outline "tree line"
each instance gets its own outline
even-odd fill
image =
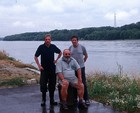
[[[119,27],[112,27],[108,26],[102,27],[93,27],[78,29],[66,30],[68,29],[58,30],[54,30],[47,32],[31,32],[19,34],[12,35],[4,37],[3,40],[8,41],[39,41],[44,40],[44,36],[47,34],[51,34],[52,35],[52,39],[58,41],[66,41],[70,40],[70,37],[74,35],[76,35],[78,36],[80,40],[117,40],[134,39],[140,39],[140,22],[136,22],[138,23],[134,23],[126,25]]]

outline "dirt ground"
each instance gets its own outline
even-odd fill
[[[25,78],[26,80],[29,79],[34,79],[38,80],[39,78],[39,73],[38,73],[33,69],[31,69],[27,67],[21,68],[22,67],[17,67],[12,63],[6,60],[0,60],[0,82],[3,81],[4,81],[17,77]]]

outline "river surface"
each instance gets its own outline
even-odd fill
[[[139,76],[140,74],[140,40],[127,40],[123,41],[79,41],[79,43],[85,46],[87,50],[89,56],[87,62],[85,63],[86,67],[86,73],[98,72],[113,73],[118,73],[123,72],[121,73],[126,74],[132,76]],[[45,43],[42,41],[0,41],[0,51],[5,50],[9,55],[10,56],[25,63],[33,64],[35,67],[36,65],[34,61],[34,54],[37,48],[40,44]],[[59,47],[62,51],[67,48],[71,45],[71,42],[69,41],[52,41],[52,43]]]

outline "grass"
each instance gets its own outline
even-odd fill
[[[0,51],[0,60],[13,60],[14,62],[15,59],[11,57],[9,57],[9,55],[3,50],[4,51]]]
[[[22,86],[27,84],[25,83],[23,78],[19,77],[17,77],[15,78],[9,79],[5,81],[1,81],[0,83],[0,87],[7,87],[8,86],[9,87]]]
[[[111,75],[103,73],[96,73],[96,75],[92,75],[88,76],[87,80],[87,84],[90,98],[107,105],[109,105],[116,109],[117,110],[122,111],[126,111],[129,113],[140,113],[140,78],[131,78],[127,76],[117,75]]]

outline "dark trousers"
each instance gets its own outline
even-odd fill
[[[86,81],[85,68],[84,66],[83,68],[81,68],[82,81],[84,85],[84,100],[88,100],[89,98],[87,87]]]
[[[56,78],[55,69],[50,69],[52,70],[43,70],[41,71],[40,82],[40,90],[42,93],[42,98],[45,102],[46,100],[46,93],[49,89],[49,94],[50,100],[54,101],[54,94],[56,83]]]

